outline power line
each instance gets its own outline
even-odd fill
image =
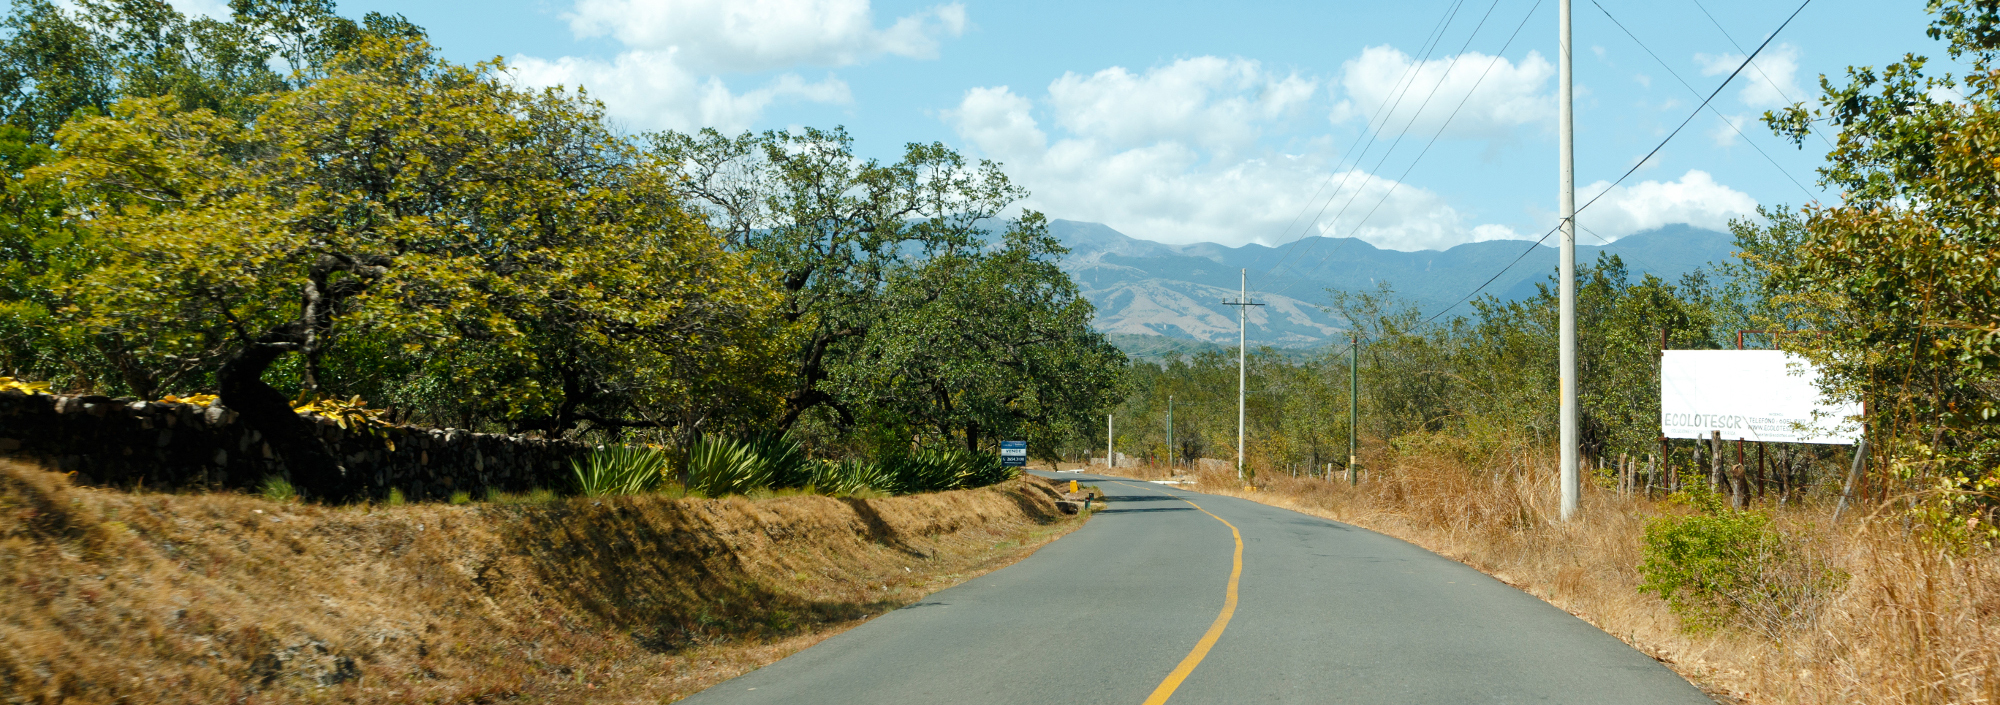
[[[1691,114],[1651,151],[1623,174],[1606,189],[1576,211],[1580,212],[1596,202],[1634,173],[1654,156],[1710,104],[1712,100],[1762,52],[1803,9],[1810,4],[1811,0],[1804,0],[1800,6],[1753,52],[1712,92],[1702,102]]]
[[[1750,53],[1744,60],[1679,126],[1607,188],[1575,211],[1580,213],[1595,203],[1629,177],[1654,156],[1697,116],[1738,75],[1809,5],[1812,0],[1805,0],[1755,51]],[[1428,324],[1476,295],[1522,261],[1562,226],[1559,224],[1530,245],[1512,262],[1462,298],[1424,320],[1422,324]]]
[[[1447,7],[1447,11],[1423,43],[1421,58],[1411,64],[1392,86],[1393,99],[1377,106],[1375,114],[1371,115],[1363,130],[1342,156],[1352,155],[1352,162],[1346,170],[1330,172],[1312,196],[1308,198],[1294,218],[1280,233],[1281,239],[1288,238],[1291,229],[1332,182],[1337,176],[1342,178],[1341,186],[1335,189],[1336,194],[1344,187],[1353,170],[1371,149],[1380,134],[1376,124],[1378,117],[1386,124],[1387,117],[1392,114],[1415,81],[1421,67],[1441,41],[1451,21],[1463,5],[1464,0],[1459,0]],[[1360,146],[1364,137],[1369,142],[1356,154],[1355,147]],[[1290,245],[1296,245],[1298,241],[1294,240]],[[1300,239],[1304,237],[1303,230]]]
[[[1494,0],[1488,11],[1483,15],[1479,23],[1469,35],[1458,53],[1454,54],[1437,83],[1426,96],[1424,100],[1412,114],[1410,118],[1378,162],[1374,169],[1369,170],[1364,178],[1372,177],[1394,152],[1419,117],[1440,88],[1449,80],[1451,72],[1458,61],[1463,55],[1491,15],[1496,10],[1500,0]],[[1312,227],[1324,215],[1326,208],[1330,206],[1333,199],[1339,197],[1336,192],[1321,209],[1302,231],[1297,241],[1302,243]],[[1364,180],[1355,190],[1340,210],[1336,212],[1335,223],[1359,197],[1362,188],[1368,183]],[[1288,254],[1270,271],[1276,272],[1297,252],[1296,248],[1288,250]],[[1315,243],[1306,242],[1304,249],[1309,251]],[[1347,175],[1351,176],[1354,170],[1350,169]],[[1347,179],[1343,178],[1343,187]],[[1416,66],[1422,66],[1420,61]],[[1339,251],[1337,244],[1335,252]]]
[[[1741,46],[1714,16],[1706,8],[1699,0],[1692,1],[1739,53],[1744,51]],[[1753,64],[1752,68],[1771,85],[1788,104],[1796,103],[1783,89],[1779,84],[1762,71],[1761,67]],[[1835,145],[1820,131],[1812,129],[1808,122],[1807,129],[1822,140],[1829,149],[1835,149]]]
[[[1503,57],[1505,52],[1538,9],[1542,0],[1538,0],[1493,58],[1485,70],[1420,152],[1385,192],[1375,205],[1356,225],[1356,229],[1365,224],[1386,202],[1393,194],[1396,188],[1400,186],[1446,130],[1451,122],[1469,101],[1473,94]],[[1339,243],[1334,249],[1321,259],[1323,263],[1339,252]],[[1288,284],[1278,294],[1287,293],[1293,284]]]
[[[1793,183],[1815,203],[1819,201],[1816,195],[1804,186],[1736,126],[1734,122],[1711,106],[1708,111],[1718,118],[1764,158],[1787,179]],[[1689,84],[1630,30],[1596,0],[1590,0],[1597,8],[1634,42],[1692,94],[1699,96],[1699,92]]]

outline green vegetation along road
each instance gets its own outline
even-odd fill
[[[1709,698],[1661,664],[1567,613],[1458,563],[1382,534],[1241,499],[1199,494],[1139,481],[1063,474],[1101,487],[1111,502],[1084,527],[1013,566],[951,588],[683,701],[696,705],[740,703],[870,703],[886,705],[949,703],[1424,703],[1710,703]]]

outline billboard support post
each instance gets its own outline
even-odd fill
[[[1846,480],[1842,494],[1832,520],[1837,523],[1849,502],[1854,489],[1865,468],[1867,449],[1867,440],[1864,434],[1856,443],[1856,448],[1850,471]]]

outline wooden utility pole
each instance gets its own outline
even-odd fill
[[[1350,361],[1350,420],[1348,478],[1351,486],[1358,483],[1358,332],[1351,330]]]

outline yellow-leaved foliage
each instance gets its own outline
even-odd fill
[[[255,121],[243,122],[180,107],[170,98],[124,100],[111,115],[73,120],[59,135],[64,158],[36,174],[64,185],[82,220],[116,245],[103,266],[71,284],[68,317],[128,340],[140,365],[215,365],[258,347],[280,353],[263,373],[266,382],[315,395],[364,396],[441,420],[559,433],[583,427],[684,424],[768,414],[786,380],[778,358],[790,332],[772,313],[779,297],[749,262],[682,208],[671,175],[606,126],[599,104],[564,90],[531,91],[513,85],[498,62],[466,67],[436,59],[427,45],[416,41],[370,43],[336,61],[328,75],[296,91],[272,95]]]

